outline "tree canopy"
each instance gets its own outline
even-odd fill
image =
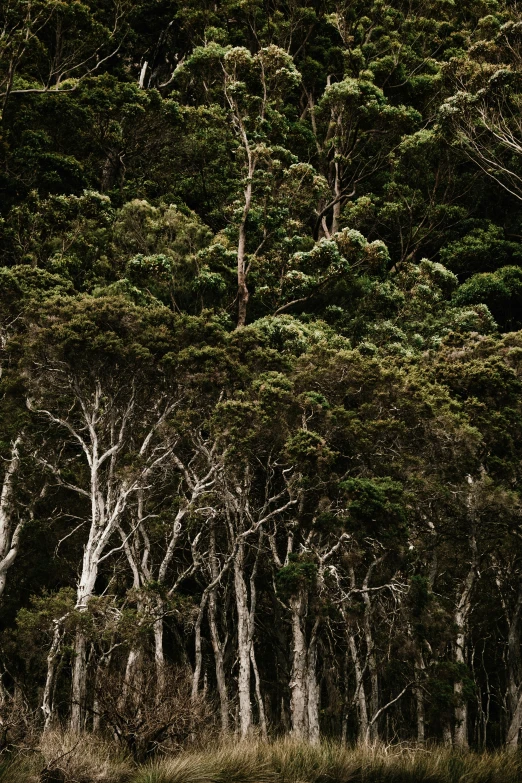
[[[138,759],[216,731],[244,736],[284,733],[316,743],[322,735],[350,741],[432,740],[462,747],[517,747],[522,729],[522,509],[520,491],[522,447],[522,11],[509,0],[287,0],[139,0],[5,0],[0,11],[0,739],[6,747],[56,725],[111,734]]]

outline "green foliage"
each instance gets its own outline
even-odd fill
[[[282,596],[288,598],[313,587],[317,573],[317,564],[305,556],[300,556],[294,554],[290,556],[288,564],[279,569],[276,576],[278,591]]]
[[[348,528],[353,523],[356,529],[361,529],[372,534],[378,533],[386,538],[395,537],[400,538],[404,531],[407,516],[404,501],[402,484],[387,477],[380,479],[367,479],[351,478],[341,482],[340,487],[346,497],[347,503],[347,511],[349,515]]]
[[[473,276],[460,287],[455,297],[456,303],[466,305],[483,303],[487,305],[493,316],[503,331],[514,331],[522,326],[520,314],[522,307],[522,269],[518,267],[503,267],[495,272],[478,274]]]

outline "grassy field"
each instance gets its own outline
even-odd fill
[[[76,738],[56,733],[48,736],[37,751],[6,760],[0,766],[0,783],[35,783],[64,780],[68,783],[517,783],[522,780],[522,752],[490,754],[460,753],[436,747],[419,749],[401,747],[347,748],[331,743],[325,743],[318,747],[282,740],[269,743],[255,742],[228,744],[168,757],[137,767],[127,758],[118,754],[113,745],[92,737]]]

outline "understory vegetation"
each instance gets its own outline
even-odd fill
[[[0,758],[3,780],[66,775],[69,781],[252,781],[485,781],[502,783],[519,779],[522,713],[522,6],[515,0],[5,0],[0,3]]]
[[[483,754],[432,747],[417,748],[382,746],[350,748],[332,742],[316,746],[287,739],[268,743],[250,739],[238,745],[227,744],[204,747],[137,766],[130,758],[118,754],[110,743],[94,738],[79,743],[77,735],[50,733],[32,755],[8,760],[0,770],[0,782],[5,783],[38,783],[42,780],[52,783],[63,780],[67,783],[512,783],[520,779],[522,772],[522,759],[520,755],[506,752]]]

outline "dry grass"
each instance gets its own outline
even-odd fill
[[[35,763],[25,759],[15,759],[17,760],[0,762],[0,783],[32,783],[38,781],[39,776],[35,768]]]
[[[164,759],[141,768],[132,778],[132,783],[275,783],[276,779],[273,771],[269,769],[269,761],[266,757],[265,747],[255,743],[234,745],[224,745],[193,753],[185,753],[175,758]]]
[[[57,768],[63,771],[69,783],[123,783],[129,780],[133,767],[128,758],[112,743],[103,740],[93,735],[84,734],[80,737],[66,732],[53,731],[44,734],[40,742],[39,750],[43,759],[43,767]]]
[[[139,769],[132,778],[132,783],[517,783],[522,780],[522,754],[505,753],[485,754],[462,753],[439,748],[426,749],[402,748],[346,748],[334,743],[323,743],[319,748],[285,739],[271,743],[250,742],[218,747],[165,759]]]
[[[335,743],[326,742],[316,747],[286,739],[265,743],[256,740],[240,743],[227,743],[160,759],[146,765],[136,766],[112,744],[88,735],[79,739],[67,733],[53,732],[43,738],[38,756],[0,765],[0,783],[38,783],[41,770],[47,766],[63,770],[67,783],[517,783],[522,780],[522,752],[489,754],[461,753],[438,747],[420,749],[403,747],[347,748]]]

